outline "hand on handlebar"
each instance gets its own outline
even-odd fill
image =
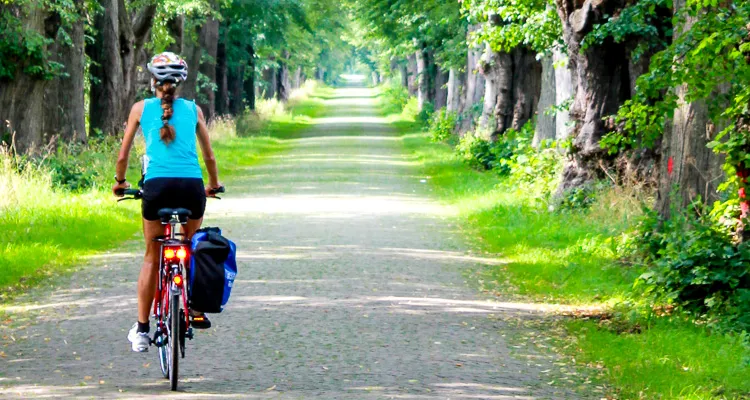
[[[123,197],[124,195],[124,191],[132,186],[127,182],[125,182],[121,184],[117,183],[112,187],[112,191],[115,197]]]
[[[225,190],[224,186],[219,183],[220,184],[214,185],[210,185],[205,188],[205,192],[207,197],[217,198],[216,194],[225,192]]]

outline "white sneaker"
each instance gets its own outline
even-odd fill
[[[129,332],[127,339],[131,342],[132,346],[132,350],[135,352],[147,352],[151,341],[148,333],[138,332],[138,323],[135,323]]]

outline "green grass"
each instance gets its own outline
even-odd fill
[[[460,211],[466,236],[472,239],[485,251],[502,254],[508,264],[483,271],[485,277],[502,283],[509,279],[520,294],[547,301],[562,301],[568,303],[591,303],[601,299],[621,296],[630,289],[638,271],[615,264],[616,252],[614,237],[626,228],[633,217],[627,212],[611,215],[598,215],[596,210],[586,213],[551,213],[533,204],[530,199],[504,184],[502,180],[491,172],[482,173],[471,169],[454,156],[452,149],[446,145],[430,143],[425,134],[406,135],[404,142],[406,149],[418,157],[437,194],[441,199],[458,207]]]
[[[109,193],[108,180],[100,184],[99,188],[76,194],[54,188],[51,182],[50,173],[42,168],[34,168],[20,173],[14,168],[8,155],[0,154],[0,190],[7,195],[0,202],[0,301],[11,297],[43,279],[74,269],[84,256],[114,248],[124,241],[133,238],[141,229],[139,206],[136,202],[117,203]],[[259,124],[252,125],[258,129],[236,132],[234,121],[226,120],[220,121],[212,127],[212,135],[219,138],[212,140],[220,171],[220,178],[232,191],[232,182],[245,173],[248,167],[258,164],[270,155],[284,151],[288,146],[283,139],[293,137],[310,124],[311,119],[322,115],[325,111],[323,101],[314,95],[330,93],[328,88],[316,88],[311,97],[301,97],[294,100],[288,109],[277,111]],[[115,153],[112,147],[98,149],[100,158],[111,162],[99,162],[89,173],[112,176],[105,172],[113,170]],[[128,174],[129,182],[138,182],[139,169],[137,157],[133,156]]]
[[[518,294],[536,301],[575,304],[605,303],[629,297],[633,283],[640,270],[617,263],[617,239],[641,216],[637,202],[627,202],[616,192],[605,194],[589,211],[565,212],[550,212],[532,201],[533,194],[521,192],[493,173],[472,170],[457,159],[449,146],[430,142],[416,125],[395,117],[393,126],[404,135],[404,148],[419,160],[436,196],[459,209],[459,224],[468,240],[480,251],[500,255],[508,264],[501,266],[488,266],[478,271],[481,288],[505,296]],[[596,322],[578,319],[562,320],[565,333],[559,351],[581,366],[601,365],[602,369],[591,369],[592,374],[600,374],[617,399],[731,399],[750,398],[750,352],[739,338],[721,334],[711,334],[708,329],[674,317],[652,320],[641,333],[622,333],[600,328]]]
[[[588,321],[574,321],[567,323],[568,334],[576,338],[575,347],[570,349],[577,362],[584,364],[600,364],[604,366],[603,375],[616,387],[620,399],[657,398],[680,399],[747,399],[750,394],[750,356],[739,337],[709,334],[706,329],[687,322],[662,318],[655,321],[653,325],[639,334],[619,334],[603,329]]]
[[[20,205],[3,209],[0,213],[0,293],[0,299],[11,296],[42,279],[69,270],[83,256],[111,248],[129,238],[141,228],[136,205],[117,204],[108,193],[94,192],[83,194],[72,194],[61,191],[41,189],[42,195],[33,199],[27,199]]]

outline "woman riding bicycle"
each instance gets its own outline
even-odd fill
[[[130,187],[125,178],[130,150],[138,127],[142,129],[146,145],[146,168],[143,187],[142,212],[146,251],[138,282],[138,319],[128,334],[134,352],[146,352],[150,344],[149,332],[150,328],[149,317],[157,285],[160,244],[153,239],[164,233],[158,212],[161,208],[184,208],[192,211],[184,232],[188,240],[200,228],[206,204],[206,198],[220,188],[216,163],[203,113],[195,103],[178,97],[177,90],[180,84],[186,80],[188,71],[187,63],[174,53],[164,52],[153,57],[148,65],[151,76],[151,89],[155,97],[135,103],[131,109],[117,163],[113,192],[117,197],[121,191]],[[205,189],[196,149],[196,138],[201,148],[209,178],[209,184]],[[191,323],[196,329],[210,328],[209,320],[202,315],[201,322]]]

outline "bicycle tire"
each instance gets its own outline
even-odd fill
[[[170,382],[172,391],[176,391],[178,386],[179,364],[180,350],[179,346],[180,324],[180,295],[179,292],[171,295],[170,304],[170,321],[169,337],[170,359]]]
[[[170,379],[170,368],[169,370],[170,359],[168,343],[168,335],[163,331],[162,331],[157,343],[158,343],[158,352],[161,370],[164,378],[166,379]],[[161,297],[159,308],[160,314],[158,324],[158,326],[166,328],[169,320],[168,318],[169,312],[169,301],[170,295],[166,290]]]

